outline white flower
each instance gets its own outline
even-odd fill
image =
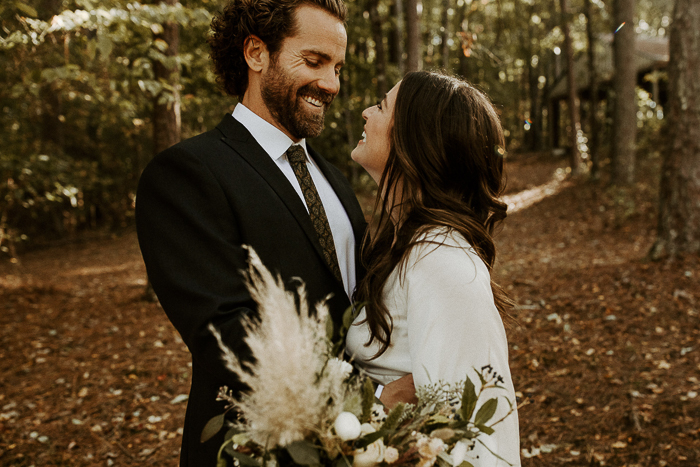
[[[435,463],[437,456],[445,449],[445,444],[441,439],[435,438],[431,438],[426,436],[422,436],[417,440],[416,446],[421,459],[417,465],[417,467],[430,467]]]
[[[353,451],[354,458],[353,467],[372,467],[384,460],[385,454],[385,446],[382,438],[380,438],[363,449]]]
[[[334,426],[336,433],[341,440],[345,441],[357,439],[361,433],[361,424],[355,415],[349,412],[343,412],[338,415],[334,423]]]
[[[352,365],[345,361],[341,360],[337,358],[333,358],[328,361],[328,370],[330,374],[337,375],[342,378],[347,378],[352,373],[353,369]]]
[[[455,445],[450,453],[452,460],[452,465],[456,467],[461,464],[464,460],[466,456],[467,452],[469,448],[469,445],[463,441],[459,440]]]
[[[370,422],[373,427],[377,428],[381,427],[386,420],[387,416],[384,410],[384,405],[374,403],[372,407],[370,417]]]
[[[399,456],[399,452],[395,447],[391,446],[390,446],[386,448],[384,456],[384,462],[390,464],[397,461]]]
[[[427,437],[419,439],[417,445],[418,451],[421,457],[425,459],[435,458],[438,454],[444,450],[445,444],[441,439],[435,438],[430,438]]]
[[[369,423],[363,423],[361,426],[361,435],[363,436],[372,433],[376,432],[376,429]]]

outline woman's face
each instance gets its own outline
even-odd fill
[[[379,183],[390,152],[391,142],[391,133],[396,96],[400,85],[400,81],[387,93],[383,100],[376,105],[368,108],[363,111],[362,115],[366,122],[364,126],[363,138],[351,154],[352,159],[361,165],[375,181]]]

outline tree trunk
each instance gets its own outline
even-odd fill
[[[637,107],[635,97],[636,76],[635,57],[635,40],[634,21],[635,0],[615,0],[615,12],[614,16],[616,28],[624,22],[625,24],[614,36],[613,46],[614,52],[615,71],[613,79],[614,101],[612,160],[611,184],[626,185],[634,182],[635,172],[635,158],[636,118]]]
[[[466,3],[460,10],[459,28],[461,45],[459,55],[459,75],[463,78],[469,80],[470,78],[469,56],[466,47],[469,47],[468,38],[470,38],[468,30],[468,24],[469,14],[467,10],[469,7]]]
[[[418,4],[417,0],[407,0],[406,9],[407,53],[406,72],[421,70],[420,26],[420,22],[418,12]]]
[[[404,7],[403,0],[395,0],[391,7],[392,17],[394,20],[389,39],[390,43],[390,55],[389,60],[398,67],[400,75],[402,76],[404,71],[404,32]]]
[[[532,151],[538,151],[542,149],[543,122],[542,109],[542,99],[539,87],[540,65],[541,60],[539,46],[534,44],[539,44],[536,35],[536,26],[530,22],[528,29],[527,43],[526,47],[527,51],[527,56],[529,57],[527,83],[529,94],[529,107],[530,129],[526,133],[526,147]],[[529,10],[529,16],[532,17],[535,13],[535,8],[533,4]]]
[[[700,28],[700,3],[696,0],[677,0],[670,32],[670,58],[668,70],[669,82],[669,101],[667,105],[666,124],[668,138],[664,153],[660,186],[660,203],[658,219],[657,240],[650,253],[652,258],[657,259],[667,256],[673,258],[684,253],[700,253],[700,79]]]
[[[573,48],[569,25],[569,16],[567,0],[560,0],[560,4],[562,19],[562,28],[564,36],[564,41],[567,69],[568,104],[571,129],[569,136],[569,144],[571,145],[570,162],[573,175],[581,172],[582,166],[582,161],[578,141],[581,131],[579,106],[579,102],[577,94],[575,70],[573,54]]]
[[[449,47],[448,43],[450,36],[449,18],[448,11],[450,7],[450,0],[442,0],[441,25],[441,53],[442,69],[449,72]]]
[[[42,84],[39,91],[41,106],[40,150],[44,153],[50,154],[57,150],[62,151],[65,145],[65,128],[61,95],[54,86],[52,82],[46,84]],[[41,0],[37,11],[39,20],[50,21],[53,16],[61,12],[62,4],[61,0]],[[58,63],[54,63],[53,66],[58,66]]]
[[[179,142],[181,138],[181,125],[179,83],[179,72],[177,66],[167,67],[159,61],[155,60],[153,64],[155,79],[165,85],[170,86],[171,90],[164,90],[154,98],[153,126],[154,155]],[[168,47],[164,54],[168,57],[177,57],[179,47],[179,25],[174,22],[167,22],[162,25],[164,31],[154,37],[166,42]],[[176,0],[166,0],[162,3],[172,6],[176,4]],[[171,93],[173,98],[171,101],[165,93]]]
[[[383,37],[382,30],[382,20],[379,14],[378,9],[379,0],[368,0],[367,7],[370,17],[370,22],[373,39],[375,43],[375,66],[377,85],[377,96],[381,100],[388,90],[387,85],[386,71],[387,61]]]
[[[343,103],[343,113],[348,149],[347,154],[349,154],[357,144],[358,140],[360,139],[360,135],[355,134],[354,119],[353,113],[351,109],[350,104],[352,93],[352,82],[348,73],[341,73],[341,83],[340,92]],[[347,167],[349,168],[351,184],[356,187],[359,182],[360,168],[359,164],[353,162],[351,158],[347,158],[348,162]]]
[[[172,89],[162,91],[154,98],[153,117],[153,146],[154,155],[179,142],[181,138],[181,113],[179,87],[179,69],[175,66],[168,67],[159,61],[154,59],[153,64],[155,81],[156,80]],[[177,23],[171,21],[162,24],[163,32],[155,35],[155,40],[160,39],[166,42],[169,48],[163,54],[167,57],[177,57],[179,49],[179,27]],[[149,279],[142,298],[147,301],[156,302],[157,298]],[[165,4],[172,6],[176,4],[178,0],[163,0]],[[172,100],[167,97],[164,93],[172,93]]]
[[[588,144],[591,163],[591,178],[595,179],[599,178],[600,161],[599,156],[599,138],[600,126],[597,119],[598,99],[598,92],[599,94],[595,49],[596,43],[593,25],[592,3],[591,0],[584,0],[584,6],[587,23],[586,27],[588,46],[587,54],[588,58],[588,68],[590,99],[589,119],[589,137]]]

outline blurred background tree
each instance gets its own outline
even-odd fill
[[[151,1],[147,4],[122,0],[14,0],[0,5],[0,134],[0,249],[14,257],[22,246],[87,234],[119,231],[132,225],[136,186],[141,170],[154,154],[177,141],[211,129],[236,103],[215,86],[205,39],[212,15],[222,7],[225,0]],[[673,3],[666,0],[636,0],[632,18],[618,33],[613,0],[348,0],[348,49],[340,93],[327,115],[326,130],[310,144],[345,171],[361,195],[371,193],[375,186],[348,156],[362,135],[362,110],[376,102],[408,70],[441,68],[463,77],[488,93],[501,113],[510,154],[533,153],[575,159],[578,152],[584,168],[591,167],[593,176],[614,179],[611,169],[613,126],[613,79],[616,75],[613,46],[624,33],[633,36],[634,80],[631,98],[625,102],[633,106],[633,158],[620,161],[624,168],[656,151],[639,150],[648,147],[656,149],[656,136],[665,122],[663,108],[667,98],[668,35]],[[700,25],[688,26],[697,33]]]

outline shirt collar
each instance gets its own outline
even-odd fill
[[[238,103],[234,109],[232,116],[247,129],[258,143],[268,154],[274,161],[282,157],[290,146],[295,144],[293,140],[276,127],[259,116],[241,103]],[[303,148],[308,160],[308,152],[305,139],[302,139],[298,144]]]

